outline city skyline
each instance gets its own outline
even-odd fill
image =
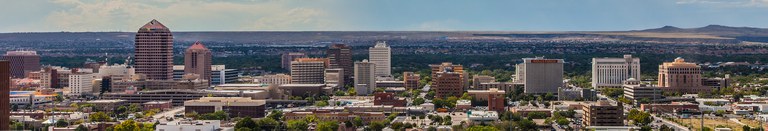
[[[768,0],[663,0],[633,1],[629,0],[607,1],[592,0],[582,1],[497,1],[476,2],[456,1],[360,1],[334,0],[308,1],[283,0],[219,1],[184,1],[162,0],[128,1],[68,0],[57,0],[53,1],[20,1],[8,2],[0,5],[0,19],[7,20],[0,25],[0,32],[48,32],[71,31],[75,32],[90,31],[117,31],[130,32],[146,20],[157,19],[171,26],[178,31],[477,31],[481,30],[496,31],[598,31],[635,30],[661,27],[666,25],[687,28],[700,27],[713,24],[730,26],[766,28],[768,19],[760,15],[768,13]]]

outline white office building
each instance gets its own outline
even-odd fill
[[[216,131],[221,130],[221,125],[219,120],[178,120],[176,121],[171,121],[166,123],[162,123],[156,126],[156,130],[154,131]]]
[[[370,62],[375,64],[376,65],[375,72],[375,76],[386,77],[391,77],[391,48],[387,46],[386,42],[384,41],[378,41],[375,46],[369,48],[369,58]]]
[[[93,73],[78,72],[69,75],[69,91],[71,91],[67,94],[71,95],[78,96],[78,95],[92,93],[93,89],[93,81],[96,75]]]
[[[624,55],[624,58],[592,58],[592,87],[597,89],[606,88],[622,88],[622,81],[626,80],[630,78],[640,79],[640,59],[635,57],[634,58],[630,55]]]
[[[535,58],[523,58],[524,62],[516,66],[516,67],[524,73],[519,73],[518,76],[524,85],[524,93],[531,94],[537,94],[556,93],[558,92],[558,88],[563,86],[563,65],[564,61],[561,59],[546,59],[542,57],[537,57]]]
[[[367,95],[372,93],[376,89],[375,70],[376,64],[372,63],[367,60],[363,60],[362,62],[355,62],[354,65],[354,87],[357,93],[357,95]]]

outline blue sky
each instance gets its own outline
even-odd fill
[[[175,31],[316,31],[321,30],[344,31],[390,31],[394,30],[417,31],[454,31],[461,30],[482,31],[596,31],[629,30],[655,28],[668,25],[686,28],[705,26],[711,24],[768,28],[768,0],[232,0],[228,1],[210,0],[30,0],[3,0],[0,9],[0,32],[47,32],[70,31],[135,31],[139,27],[152,19],[157,19]]]

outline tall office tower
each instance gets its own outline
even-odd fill
[[[416,74],[413,72],[404,72],[403,75],[404,87],[407,89],[417,89],[419,88],[420,74]]]
[[[538,57],[534,58],[523,58],[524,62],[517,66],[519,68],[516,70],[523,70],[522,76],[516,76],[521,78],[524,85],[524,93],[531,94],[536,94],[557,93],[558,87],[563,87],[563,65],[564,61],[561,59],[546,59],[542,57]]]
[[[327,51],[326,54],[330,62],[330,67],[328,68],[341,68],[347,72],[344,72],[345,82],[350,83],[349,79],[351,79],[353,74],[352,70],[354,70],[353,65],[351,47],[348,46],[344,44],[332,44]]]
[[[9,124],[10,122],[10,108],[11,110],[10,101],[10,61],[0,60],[0,122],[4,122],[0,125],[0,130],[10,130]]]
[[[150,80],[173,80],[173,36],[170,30],[165,26],[156,20],[153,20],[141,27],[138,31],[135,37],[135,63],[136,73],[143,74]]]
[[[433,83],[436,79],[437,73],[438,72],[446,71],[444,70],[450,68],[451,72],[455,72],[459,74],[460,80],[463,85],[462,87],[465,91],[469,85],[467,72],[465,72],[462,65],[454,64],[453,64],[449,62],[443,62],[445,63],[437,64],[431,64],[429,65],[431,69],[431,76]]]
[[[292,62],[291,63],[291,68],[290,72],[291,78],[291,84],[322,84],[326,81],[324,81],[325,70],[328,66],[328,59],[322,58],[299,58]]]
[[[376,64],[368,61],[369,60],[364,60],[360,62],[355,62],[354,67],[354,87],[357,93],[357,95],[365,95],[372,94],[376,87],[375,72]]]
[[[599,100],[595,103],[592,103],[582,106],[582,109],[584,112],[582,119],[583,119],[582,123],[586,126],[624,126],[624,121],[623,108],[622,104],[617,103],[613,103],[607,100]]]
[[[75,72],[69,75],[69,87],[70,91],[69,96],[79,96],[82,94],[86,94],[93,93],[93,81],[95,78],[96,74],[84,72]]]
[[[379,77],[391,77],[391,50],[384,41],[378,41],[374,47],[369,48],[369,56],[370,62],[376,64],[376,66],[375,75]]]
[[[592,87],[597,89],[608,88],[622,88],[622,81],[632,78],[640,79],[640,59],[635,57],[634,59],[631,55],[624,55],[624,58],[592,58]]]
[[[432,73],[434,77],[431,79],[433,79],[431,88],[435,89],[435,93],[437,98],[443,98],[451,96],[460,97],[462,96],[465,90],[464,85],[463,73],[458,72],[453,66],[447,66],[438,71],[433,71]]]
[[[198,74],[202,79],[207,80],[210,85],[211,81],[211,73],[212,55],[211,51],[207,48],[200,42],[196,42],[186,50],[184,60],[185,65],[184,70],[185,74]]]
[[[703,86],[702,87],[701,76],[701,67],[693,63],[685,62],[684,58],[677,58],[672,62],[666,62],[659,66],[658,81],[658,86],[665,90],[669,90],[678,91],[684,93],[690,93],[709,92],[712,90]]]
[[[325,72],[325,84],[335,84],[340,86],[338,86],[336,87],[341,87],[341,85],[344,85],[344,78],[343,76],[344,70],[340,68],[332,68],[330,69],[326,69]]]
[[[37,51],[9,51],[1,58],[10,62],[10,65],[11,77],[16,78],[24,78],[26,73],[40,70],[40,56],[35,52]]]
[[[288,53],[283,53],[281,56],[281,68],[285,69],[290,70],[291,62],[295,60],[297,58],[305,58],[308,56],[304,53],[298,52],[290,52]]]

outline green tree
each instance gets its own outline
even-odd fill
[[[111,121],[111,119],[106,113],[102,112],[98,112],[90,114],[88,118],[89,118],[89,121],[94,122],[106,122]]]
[[[263,118],[256,121],[257,128],[254,128],[254,130],[266,130],[270,131],[273,130],[277,130],[277,129],[280,124],[281,123],[271,118]]]
[[[528,118],[533,119],[543,119],[549,117],[546,113],[540,112],[530,112],[532,113],[528,113],[527,116]]]
[[[316,101],[314,105],[320,107],[328,106],[329,105],[328,102],[324,101]]]
[[[129,119],[121,123],[114,126],[114,130],[117,131],[138,131],[140,128],[136,122],[132,120]]]
[[[77,126],[75,130],[76,131],[88,131],[88,127],[87,129],[84,125],[80,124],[82,125]]]
[[[317,126],[317,131],[334,131],[338,130],[339,126],[337,122],[333,122],[329,121],[330,122],[319,122]]]
[[[356,95],[356,90],[353,88],[349,88],[347,92],[348,96],[356,96],[357,94]]]
[[[269,113],[270,114],[266,116],[269,118],[271,118],[275,120],[282,120],[283,118],[283,112],[280,110],[273,110]]]
[[[500,130],[496,128],[491,126],[487,126],[473,125],[475,126],[471,126],[466,129],[466,131],[497,131]]]
[[[65,127],[69,126],[69,122],[65,121],[64,119],[60,119],[55,122],[55,127]]]
[[[132,112],[130,113],[137,112],[141,111],[141,106],[138,104],[137,104],[133,103],[135,104],[130,104],[128,107],[128,111]]]
[[[363,119],[362,121],[361,117],[358,116],[354,118],[352,122],[355,127],[360,127],[364,125],[363,123]]]
[[[235,127],[235,129],[247,128],[250,129],[255,128],[257,125],[255,121],[253,121],[250,117],[246,117],[236,122]]]
[[[627,116],[627,118],[630,120],[634,121],[634,124],[638,126],[643,126],[647,125],[652,122],[652,119],[650,114],[645,112],[640,111],[636,109],[631,109]]]
[[[415,98],[413,101],[412,105],[420,105],[424,103],[426,101],[422,98]]]
[[[287,126],[288,130],[295,131],[300,131],[307,130],[308,128],[308,123],[302,120],[291,120],[287,121]]]
[[[372,121],[374,122],[370,122],[368,126],[370,126],[368,127],[372,129],[370,130],[376,131],[380,131],[386,127],[385,125],[387,125],[382,121]]]
[[[400,130],[404,128],[404,124],[400,122],[395,122],[391,124],[390,127],[392,129],[396,130]]]

